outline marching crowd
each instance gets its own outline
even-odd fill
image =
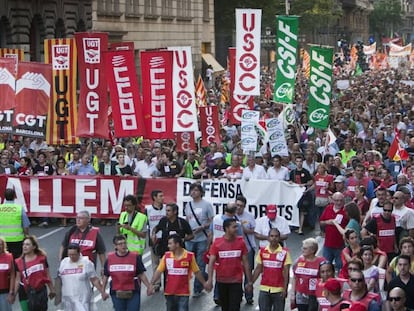
[[[258,302],[260,310],[282,310],[287,299],[291,307],[300,310],[414,310],[414,234],[414,118],[412,78],[409,70],[386,70],[350,78],[350,86],[346,89],[335,89],[331,106],[330,129],[335,135],[335,141],[327,143],[328,132],[309,126],[306,112],[307,80],[300,74],[297,79],[295,101],[296,122],[287,127],[286,138],[289,156],[271,155],[266,144],[259,146],[257,153],[244,154],[241,148],[239,127],[230,124],[225,117],[226,105],[222,105],[221,144],[210,143],[208,148],[195,148],[186,152],[177,152],[174,140],[123,139],[116,142],[87,140],[74,148],[68,146],[50,147],[40,139],[5,139],[1,141],[0,173],[10,175],[42,176],[49,175],[113,175],[149,178],[187,177],[195,180],[190,189],[191,201],[181,208],[174,203],[165,204],[162,191],[154,189],[151,194],[153,204],[144,211],[134,195],[124,197],[123,210],[116,224],[116,235],[113,240],[115,251],[107,253],[98,227],[93,226],[88,211],[79,212],[74,225],[68,230],[59,250],[61,261],[57,277],[53,281],[48,270],[47,257],[34,236],[27,235],[30,221],[21,206],[14,202],[15,194],[12,189],[5,189],[5,202],[1,205],[0,238],[0,310],[9,310],[17,295],[23,310],[46,310],[48,297],[64,304],[65,310],[90,310],[91,284],[101,293],[103,300],[111,298],[115,310],[139,310],[141,284],[145,284],[148,296],[163,289],[168,310],[189,310],[190,291],[195,299],[205,291],[213,291],[214,302],[224,310],[239,310],[243,295],[247,304],[254,304],[253,285],[260,282]],[[248,210],[246,198],[239,196],[227,205],[223,214],[215,215],[211,203],[203,198],[202,180],[209,178],[245,179],[252,182],[256,179],[270,179],[299,184],[305,190],[297,205],[299,209],[299,227],[295,230],[298,235],[319,235],[325,238],[320,253],[316,238],[304,238],[301,257],[292,259],[285,242],[291,233],[289,223],[278,215],[278,207],[273,204],[267,206],[265,216],[255,219]],[[265,98],[265,89],[272,72],[263,72],[263,97],[257,99],[254,109],[259,110],[263,118],[278,117],[284,107]],[[141,259],[148,238],[150,247],[153,272],[151,279],[147,276]],[[390,148],[396,139],[399,146],[396,153],[390,154]],[[52,219],[40,219],[39,226],[47,227]],[[195,276],[192,291],[188,283],[193,272]],[[395,158],[403,151],[408,155],[404,160]],[[98,260],[103,270],[99,273],[95,270]],[[179,217],[179,208],[184,209],[184,217]],[[110,276],[109,295],[105,291]]]

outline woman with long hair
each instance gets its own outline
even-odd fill
[[[15,297],[14,287],[15,279],[15,272],[13,260],[13,255],[7,251],[7,244],[4,238],[0,237],[0,310],[5,311],[11,311],[12,309],[11,304],[14,303]]]
[[[380,292],[379,291],[379,271],[378,267],[373,264],[374,252],[373,248],[369,246],[364,246],[363,248],[362,246],[360,253],[360,257],[363,263],[364,267],[362,271],[364,275],[366,284],[367,284],[368,291],[376,293]]]
[[[41,249],[35,236],[27,236],[23,241],[23,252],[21,256],[15,260],[16,274],[14,292],[19,292],[19,297],[22,310],[35,311],[43,311],[47,310],[48,304],[48,295],[51,300],[55,297],[55,292],[49,272],[47,259],[45,251]],[[37,298],[37,303],[32,304],[29,298],[33,293]],[[47,286],[49,289],[49,296],[47,293]],[[23,289],[19,286],[23,284]]]
[[[342,251],[341,253],[342,267],[339,273],[339,277],[343,278],[347,278],[349,277],[348,270],[348,263],[353,259],[359,256],[360,248],[359,239],[358,235],[354,229],[347,229],[344,234],[344,241],[345,239],[346,246]]]

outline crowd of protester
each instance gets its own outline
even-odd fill
[[[301,310],[327,310],[337,304],[354,306],[358,300],[366,310],[373,311],[382,308],[395,310],[414,309],[412,294],[414,290],[414,203],[413,194],[414,172],[414,89],[410,71],[389,70],[365,73],[357,77],[337,77],[337,80],[350,79],[350,85],[347,89],[334,88],[330,118],[330,128],[337,138],[333,143],[326,144],[327,130],[315,129],[309,125],[306,108],[308,84],[303,75],[298,75],[293,106],[295,111],[295,122],[286,129],[286,140],[289,156],[271,155],[267,145],[259,145],[256,153],[244,154],[240,142],[240,127],[229,123],[225,113],[229,103],[219,103],[221,77],[208,87],[210,104],[219,104],[221,113],[220,144],[212,143],[206,148],[199,147],[200,139],[192,150],[177,152],[175,140],[150,140],[143,138],[126,138],[113,141],[107,140],[83,139],[78,146],[48,146],[43,140],[5,136],[1,138],[0,174],[24,176],[85,175],[137,176],[145,178],[163,178],[184,177],[200,180],[209,178],[244,179],[248,180],[261,179],[281,180],[298,184],[306,189],[298,204],[301,225],[295,232],[300,235],[312,233],[325,237],[322,254],[318,254],[318,243],[312,238],[304,240],[301,257],[292,263],[290,257],[284,264],[294,267],[293,289],[290,297],[291,305]],[[262,71],[262,96],[256,99],[254,109],[260,111],[262,118],[278,117],[284,106],[266,98],[266,89],[271,82],[272,72]],[[270,229],[261,234],[263,240],[269,233],[270,253],[283,251],[278,245],[284,233]],[[396,136],[401,149],[408,153],[407,160],[396,160],[390,157],[388,152]],[[288,296],[283,283],[263,287],[282,295],[282,300]],[[258,256],[260,270],[249,275],[248,286],[267,270]],[[40,226],[48,226],[47,220],[41,219]],[[235,230],[230,236],[234,240]],[[211,283],[204,286],[211,289]]]

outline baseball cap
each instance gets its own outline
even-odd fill
[[[341,175],[340,175],[336,177],[334,181],[334,183],[341,183],[346,181],[346,177]]]
[[[221,152],[218,152],[214,153],[214,154],[212,158],[212,160],[217,160],[215,159],[223,158],[223,154]]]
[[[270,220],[274,220],[276,218],[277,214],[277,205],[274,204],[270,204],[266,206],[266,214]]]
[[[341,292],[341,286],[340,282],[336,279],[332,278],[330,278],[325,282],[324,286],[324,290],[325,289],[330,292],[338,294]]]

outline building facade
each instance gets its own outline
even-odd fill
[[[214,0],[80,0],[76,1],[52,0],[48,1],[34,0],[29,1],[21,0],[0,0],[0,47],[17,48],[23,48],[25,52],[25,60],[38,61],[43,61],[43,40],[47,38],[72,37],[76,31],[97,31],[108,32],[110,42],[133,41],[137,58],[140,50],[164,48],[170,46],[191,46],[193,53],[193,61],[197,71],[201,69],[201,54],[214,52]]]

